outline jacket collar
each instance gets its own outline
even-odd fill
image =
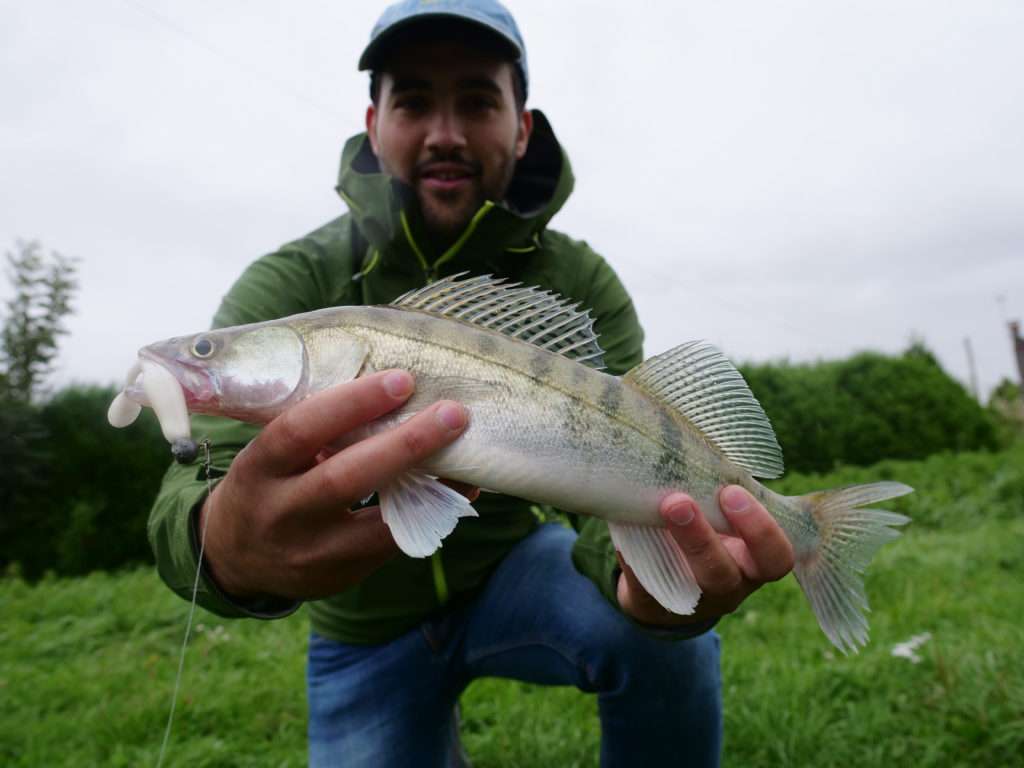
[[[542,112],[533,109],[534,127],[525,156],[519,160],[505,200],[485,202],[453,245],[444,253],[427,253],[423,222],[413,189],[382,171],[365,133],[354,136],[344,146],[336,190],[348,206],[358,228],[369,243],[371,256],[400,271],[421,270],[430,279],[468,269],[478,273],[482,264],[497,274],[507,273],[507,261],[534,250],[540,233],[565,202],[572,190],[574,181],[568,158]]]

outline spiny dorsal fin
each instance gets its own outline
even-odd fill
[[[768,418],[739,372],[719,350],[706,342],[691,341],[650,359],[628,372],[624,379],[681,412],[713,444],[729,459],[755,476],[765,478],[779,477],[784,471],[782,452]]]
[[[421,311],[462,321],[516,338],[599,370],[604,368],[603,353],[593,329],[593,320],[587,311],[578,311],[578,305],[552,292],[533,287],[526,287],[487,275],[457,280],[467,273],[459,273],[403,295],[392,302],[392,306]]]

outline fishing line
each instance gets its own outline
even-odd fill
[[[200,443],[204,452],[204,472],[207,485],[207,504],[209,504],[200,535],[198,558],[189,611],[184,635],[179,655],[178,667],[173,690],[171,704],[156,767],[161,768],[170,736],[184,668],[185,657],[197,602],[197,597],[205,546],[206,532],[210,517],[213,513],[210,442],[207,438]]]
[[[340,116],[337,112],[295,87],[272,71],[253,67],[247,59],[237,56],[199,36],[170,17],[163,14],[151,7],[143,0],[122,0],[128,5],[157,24],[174,33],[215,57],[230,64],[249,77],[251,82],[258,82],[271,87],[310,107],[329,119],[331,125],[335,124]]]

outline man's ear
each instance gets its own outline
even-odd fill
[[[533,118],[531,110],[524,109],[520,115],[515,148],[515,155],[517,160],[521,159],[525,154],[533,128]]]
[[[375,155],[379,155],[376,131],[376,126],[377,114],[375,105],[371,103],[367,108],[365,120],[366,124],[366,130],[371,146],[372,151]]]

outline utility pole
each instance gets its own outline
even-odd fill
[[[1015,358],[1017,364],[1019,380],[1018,385],[1023,393],[1024,391],[1024,339],[1021,335],[1020,323],[1017,321],[1009,321],[1008,325],[1012,340]]]
[[[976,368],[974,355],[971,341],[969,337],[964,337],[964,343],[967,359],[969,374],[970,389],[976,401],[980,401]]]

